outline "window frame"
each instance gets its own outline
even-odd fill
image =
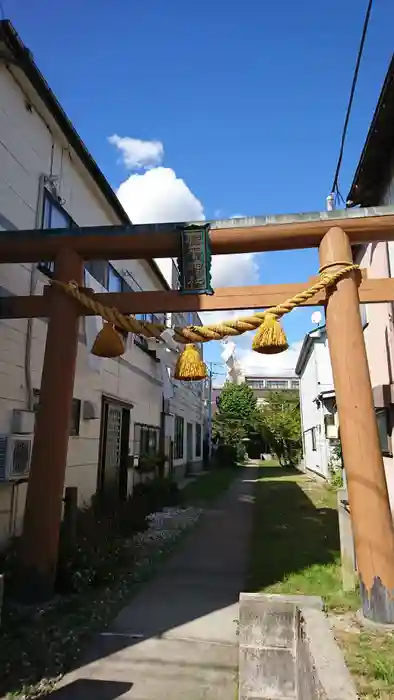
[[[392,430],[392,411],[387,406],[382,408],[375,408],[375,414],[376,418],[379,437],[379,442],[382,456],[388,457],[392,457],[393,455],[391,434]],[[381,431],[379,427],[379,418],[382,418],[384,421],[384,425],[386,433],[386,444],[383,444],[382,435]]]
[[[80,434],[81,410],[81,400],[77,398],[73,398],[72,401],[71,414],[70,437],[78,437]]]
[[[185,422],[184,418],[180,416],[176,415],[174,423],[174,460],[183,459],[184,455],[184,445],[185,427],[184,429]]]
[[[200,423],[196,423],[195,426],[195,457],[199,459],[202,455],[202,426]]]
[[[359,305],[359,307],[361,322],[363,330],[368,326],[368,322],[367,305],[364,303]]]
[[[316,431],[316,427],[312,427],[311,429],[312,447],[312,451],[315,452],[317,451],[317,446]]]
[[[334,413],[328,412],[324,414],[323,418],[324,424],[324,434],[326,439],[329,440],[337,439],[336,437],[334,438],[329,436],[329,428],[332,427],[336,427],[336,418]]]
[[[159,454],[160,448],[160,427],[142,423],[136,422],[134,424],[134,455],[140,457],[155,457]],[[154,442],[154,448],[151,450],[151,441]],[[139,440],[136,439],[136,435],[139,435]],[[138,445],[138,452],[137,449],[137,443]]]
[[[73,228],[77,226],[72,218],[64,208],[57,198],[46,188],[44,190],[42,206],[42,230],[51,230],[52,226],[51,225],[52,213],[54,209],[63,216],[68,223],[68,225],[63,227],[66,230]],[[37,268],[49,278],[53,278],[54,268],[54,261],[43,261],[38,263],[37,264]],[[48,212],[46,209],[50,207]],[[56,229],[60,227],[52,227]]]
[[[110,292],[116,291],[123,292],[133,292],[135,291],[119,272],[109,261],[101,260],[85,261],[84,269],[105,289]],[[64,227],[66,229],[79,228],[71,216],[56,198],[49,190],[45,189],[43,198],[42,221],[42,230],[51,230],[51,225],[52,210],[54,209],[63,216],[68,225]],[[143,335],[134,334],[134,340],[136,345],[142,350],[154,358],[156,358],[156,353],[149,350],[147,339]],[[49,278],[53,278],[54,268],[54,261],[38,263],[37,268]],[[136,318],[143,317],[140,320],[156,321],[154,314],[148,314],[138,315],[137,313]],[[123,337],[127,338],[128,332],[119,330]],[[49,213],[46,211],[49,205]]]
[[[267,380],[266,383],[266,388],[270,390],[284,390],[288,388],[288,384],[287,380]]]

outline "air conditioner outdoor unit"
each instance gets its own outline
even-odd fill
[[[0,435],[0,482],[14,481],[24,479],[28,476],[30,467],[33,439],[33,435]]]

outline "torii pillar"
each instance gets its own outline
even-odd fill
[[[20,595],[24,600],[44,600],[53,594],[56,573],[59,535],[62,513],[62,506],[71,418],[71,413],[78,344],[79,310],[77,302],[65,294],[61,289],[54,287],[50,290],[50,309],[39,401],[24,517],[23,531],[19,553],[20,585]],[[83,282],[83,260],[73,250],[61,250],[55,261],[54,278],[66,282],[74,280],[81,286]]]
[[[377,623],[394,624],[394,530],[379,439],[370,377],[359,307],[358,284],[358,272],[350,272],[328,291],[326,311],[326,325],[336,396],[344,461],[362,602],[362,612],[365,617]],[[340,227],[334,227],[329,230],[322,240],[319,248],[321,268],[334,272],[352,262],[352,252],[348,237]]]

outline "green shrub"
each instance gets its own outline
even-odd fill
[[[178,505],[180,498],[178,484],[170,478],[164,479],[156,479],[138,484],[134,489],[134,497],[142,502],[148,513],[157,512],[168,506]]]
[[[216,460],[220,466],[228,467],[236,464],[245,460],[246,453],[245,448],[242,442],[236,445],[226,444],[219,444],[217,449],[215,455]]]
[[[61,593],[79,592],[90,587],[99,587],[107,584],[114,580],[122,568],[133,569],[133,535],[148,528],[147,517],[150,513],[160,510],[164,507],[178,504],[180,500],[180,492],[177,484],[169,478],[152,480],[135,486],[133,494],[121,503],[115,494],[93,498],[90,506],[78,510],[76,517],[75,537],[71,538],[63,522],[61,527],[56,578],[56,590]],[[0,564],[5,574],[6,593],[12,595],[17,579],[17,554],[18,540],[14,539],[0,558]]]
[[[339,467],[335,467],[330,469],[330,479],[329,477],[330,486],[335,490],[337,490],[343,487],[343,476],[342,469]]]
[[[76,592],[91,587],[97,587],[112,581],[121,567],[126,565],[132,567],[133,557],[133,551],[131,539],[134,534],[147,528],[147,511],[142,508],[140,503],[135,502],[131,496],[126,501],[116,504],[112,503],[100,508],[95,503],[84,509],[78,510],[75,541],[70,541],[63,524],[60,537],[56,584],[57,590],[61,592]]]

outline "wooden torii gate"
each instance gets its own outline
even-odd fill
[[[394,302],[394,279],[373,280],[350,270],[326,295],[320,293],[304,304],[310,306],[325,304],[327,332],[335,387],[364,616],[377,622],[394,624],[394,531],[375,415],[373,397],[358,303]],[[52,593],[56,566],[78,341],[79,316],[92,313],[55,286],[46,288],[42,296],[1,298],[0,318],[48,317],[48,328],[35,435],[27,494],[21,550],[21,565],[30,586],[40,597]],[[211,223],[210,237],[212,254],[228,254],[319,247],[320,267],[333,272],[348,266],[352,259],[351,245],[375,241],[394,240],[394,215],[382,210],[357,210],[304,217],[278,217],[276,224],[269,219],[250,219]],[[55,261],[54,278],[64,283],[74,279],[82,288],[84,261],[93,259],[116,260],[174,257],[180,254],[179,232],[174,225],[81,228],[71,233],[63,230],[2,232],[0,239],[0,263]],[[298,284],[218,289],[213,296],[181,295],[175,291],[95,294],[95,298],[108,306],[115,306],[123,313],[131,313],[258,308],[273,306],[305,288],[305,283]]]

